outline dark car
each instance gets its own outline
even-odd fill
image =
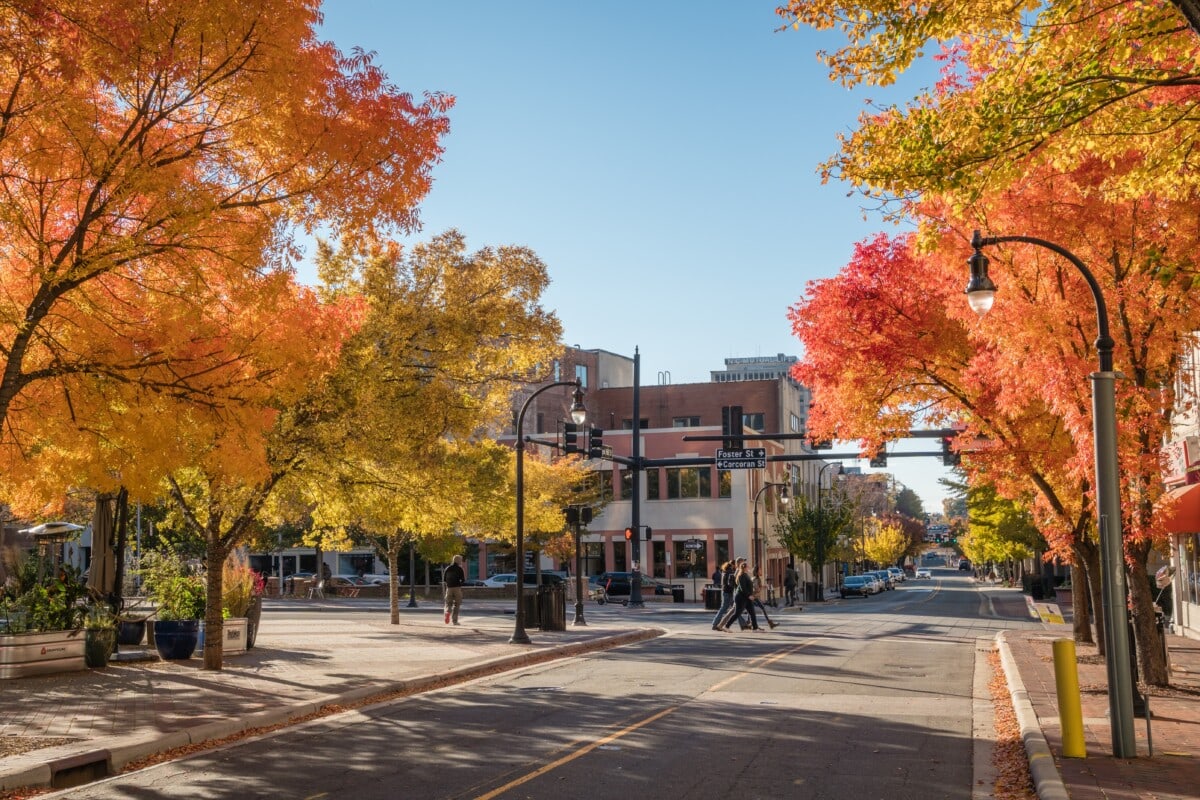
[[[852,596],[869,597],[872,593],[872,584],[865,576],[857,575],[844,578],[840,591],[840,597],[845,598]]]
[[[625,596],[631,594],[631,588],[632,572],[626,571],[622,572],[605,572],[590,578],[589,582],[598,587],[607,587],[607,593],[612,596]],[[672,585],[649,576],[641,575],[641,590],[643,595],[648,594],[667,596],[672,594]]]
[[[964,558],[960,560],[958,568],[959,571],[971,571],[972,567],[971,563],[969,559]]]

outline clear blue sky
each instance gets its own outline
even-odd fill
[[[443,162],[436,167],[434,188],[421,209],[422,239],[452,227],[464,233],[471,248],[509,244],[529,246],[547,263],[553,281],[543,301],[563,323],[565,343],[630,355],[640,347],[643,382],[702,382],[729,357],[801,353],[786,319],[786,308],[802,295],[807,281],[837,274],[857,241],[888,226],[839,184],[821,185],[817,165],[837,149],[836,134],[850,130],[865,102],[904,96],[875,89],[849,91],[831,82],[815,51],[836,46],[836,39],[809,31],[778,32],[773,0],[702,1],[614,0],[590,4],[553,0],[448,3],[441,0],[329,0],[322,33],[347,53],[355,46],[372,52],[393,83],[406,92],[442,91],[457,97]],[[940,511],[942,467],[931,458],[893,461],[897,478],[922,496],[927,509]],[[930,80],[928,75],[900,83],[906,94]],[[908,449],[931,449],[929,441]]]

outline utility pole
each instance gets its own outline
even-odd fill
[[[631,526],[635,535],[631,538],[632,548],[631,589],[629,607],[645,607],[641,592],[641,537],[640,510],[641,476],[643,469],[640,444],[640,352],[636,346],[634,356],[631,452],[631,461],[630,468],[632,472]]]

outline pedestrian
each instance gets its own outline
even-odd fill
[[[734,593],[736,587],[734,565],[733,561],[725,561],[714,574],[714,585],[720,588],[722,593],[722,601],[720,609],[714,617],[712,624],[713,631],[720,629],[722,621],[734,604]]]
[[[463,559],[461,555],[454,555],[451,564],[446,567],[443,574],[445,604],[444,609],[444,620],[445,624],[459,625],[459,615],[463,598],[463,588],[466,578],[465,572],[462,566]]]
[[[757,606],[761,611],[770,628],[773,629],[779,624],[770,619],[765,606],[762,601],[762,594],[763,580],[762,580],[759,567],[755,566],[752,571],[752,583],[754,588],[754,592],[752,596],[752,607]]]
[[[735,619],[740,620],[742,612],[748,612],[750,619],[750,627],[756,631],[761,630],[758,624],[753,602],[754,590],[753,581],[745,561],[741,560],[738,565],[736,575],[736,588],[734,594],[734,608],[729,611],[719,627],[720,630],[728,631],[730,623]]]
[[[785,591],[785,606],[790,607],[794,606],[797,601],[797,592],[798,574],[793,565],[789,563],[785,569],[784,585]]]

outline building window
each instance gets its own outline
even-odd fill
[[[798,433],[802,431],[801,422],[800,418],[795,414],[791,412],[789,422],[790,432]]]
[[[743,422],[744,426],[760,432],[765,432],[765,415],[761,412],[749,414],[743,414]]]
[[[588,369],[586,365],[577,364],[575,367],[575,376],[580,381],[581,387],[586,389],[588,386]]]
[[[620,500],[631,500],[633,497],[633,477],[634,473],[628,469],[619,469],[620,495]]]
[[[708,566],[706,549],[695,550],[685,547],[686,540],[674,540],[673,545],[675,572],[675,578],[690,578],[694,577],[707,580],[711,571]]]
[[[711,469],[706,467],[667,468],[667,495],[669,499],[698,498],[711,498]]]
[[[700,427],[700,416],[688,416],[686,417],[677,417],[673,418],[672,423],[673,428]]]
[[[544,423],[544,415],[541,411],[536,414],[536,433],[541,434],[545,432]]]
[[[597,491],[600,502],[608,502],[613,500],[612,471],[606,469],[595,471]]]
[[[721,498],[732,498],[731,480],[732,472],[729,470],[721,470],[718,474],[718,496]]]
[[[650,469],[644,471],[646,479],[646,500],[660,500],[659,475],[659,469]]]
[[[558,382],[562,380],[561,361],[555,358],[552,363],[552,379],[554,382]]]
[[[633,426],[633,422],[632,418],[622,419],[622,430],[632,430]],[[639,430],[645,430],[649,428],[649,422],[648,418],[640,418]]]

